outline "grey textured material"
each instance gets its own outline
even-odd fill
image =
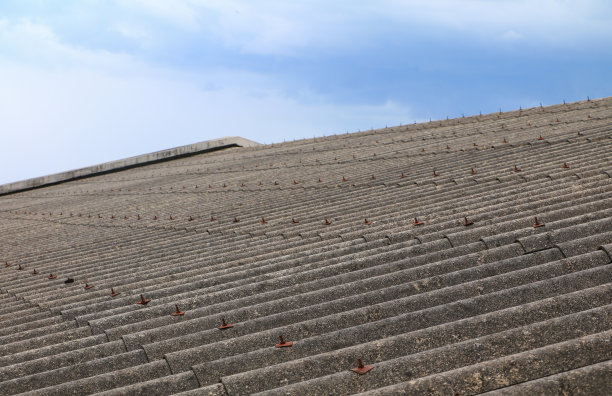
[[[535,394],[577,393],[610,394],[612,299],[612,97],[546,107],[396,127],[269,145],[242,145],[225,141],[214,147],[197,145],[14,185],[21,191],[0,194],[0,393],[141,395],[344,394],[472,394],[476,393]],[[359,359],[374,368],[361,376],[352,370]]]

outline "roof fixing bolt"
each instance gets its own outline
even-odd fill
[[[240,221],[237,217],[234,217],[234,218],[233,222],[236,223]]]
[[[343,175],[342,180],[344,182],[348,181],[348,179],[346,179]]]
[[[5,266],[6,267],[10,267],[10,263],[9,265],[8,261],[5,261],[4,267]]]
[[[114,297],[120,294],[120,292],[115,292],[113,288],[111,288],[111,290],[110,297]]]
[[[476,173],[476,172],[472,167],[471,169],[471,173],[470,171],[471,175],[475,175]]]
[[[176,311],[170,314],[173,316],[180,316],[184,315],[185,312],[180,310],[178,306],[179,305],[175,305],[176,310],[174,310]]]
[[[357,367],[351,369],[351,371],[355,372],[360,375],[366,374],[368,372],[375,366],[371,365],[364,365],[361,359],[358,359],[358,363]]]
[[[540,223],[538,220],[537,216],[535,217],[535,221],[533,227],[534,228],[536,228],[545,226],[545,224],[544,223]]]
[[[322,181],[320,177],[318,180],[318,183],[321,183]]]
[[[31,274],[35,275],[40,273],[35,269],[34,269]]]
[[[506,144],[508,143],[508,140],[505,138],[504,137],[503,143]]]
[[[189,216],[188,221],[193,221],[194,220],[192,216]]]
[[[233,325],[231,324],[227,324],[224,317],[221,319],[222,325],[217,328],[221,330],[227,329],[233,327]]]
[[[278,181],[276,181],[275,180],[274,185],[279,185]]]
[[[153,219],[154,220],[158,220],[158,216],[156,214]]]
[[[536,139],[539,140],[544,140],[544,139],[541,135]]]
[[[215,217],[211,215],[210,220],[211,222],[216,220],[216,218]]]
[[[402,172],[400,178],[405,178],[406,177],[404,173],[405,172]]]
[[[473,145],[473,147],[477,147],[478,145],[478,144],[474,142]]]
[[[438,175],[436,172],[436,170],[434,168],[432,176],[435,177],[439,176]]]
[[[151,300],[149,299],[145,299],[143,295],[141,293],[140,296],[141,300],[136,303],[137,304],[144,305],[148,304]]]
[[[89,285],[86,281],[84,288],[86,290],[90,289],[94,287],[93,285]]]
[[[19,264],[18,269],[19,270],[24,270],[24,269],[21,264]]]
[[[294,218],[292,218],[292,224],[296,224],[300,222]]]
[[[562,167],[561,168],[565,169],[569,168],[569,165],[565,162],[564,162]]]
[[[470,226],[474,224],[474,223],[468,220],[467,217],[464,217],[464,224],[462,225],[466,226]]]
[[[299,183],[295,180],[293,180],[293,184],[296,185]]]
[[[370,225],[373,223],[366,218],[365,220],[364,218],[364,224],[366,225]]]
[[[169,220],[174,220],[174,218],[171,214],[169,217]]]
[[[264,218],[262,216],[261,223],[264,224],[268,223],[268,221]]]
[[[48,277],[48,279],[53,279],[57,278],[57,276],[51,273]]]
[[[513,172],[517,173],[515,172],[519,172],[522,170],[515,165],[513,171]]]
[[[288,342],[284,340],[282,334],[281,336],[280,334],[279,339],[280,342],[276,344],[275,345],[276,348],[291,347],[293,344],[293,342]]]
[[[419,226],[424,224],[423,222],[419,221],[417,217],[414,218],[413,226]]]
[[[331,225],[332,224],[326,217],[325,222],[324,224],[327,225]]]

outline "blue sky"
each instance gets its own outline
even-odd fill
[[[612,3],[604,0],[438,0],[322,1],[254,0],[0,0],[0,184],[219,137],[236,135],[267,143],[419,121],[529,107],[612,95]]]

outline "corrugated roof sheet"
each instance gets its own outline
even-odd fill
[[[0,394],[179,394],[183,395],[302,394],[581,394],[612,394],[612,98],[580,102],[254,147],[237,147],[0,196],[0,289]]]

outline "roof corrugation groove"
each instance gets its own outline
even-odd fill
[[[612,97],[567,104],[394,127],[270,145],[227,149],[0,196],[0,394],[204,395],[281,394],[569,394],[612,394]],[[364,363],[365,374],[356,373],[358,359]]]

